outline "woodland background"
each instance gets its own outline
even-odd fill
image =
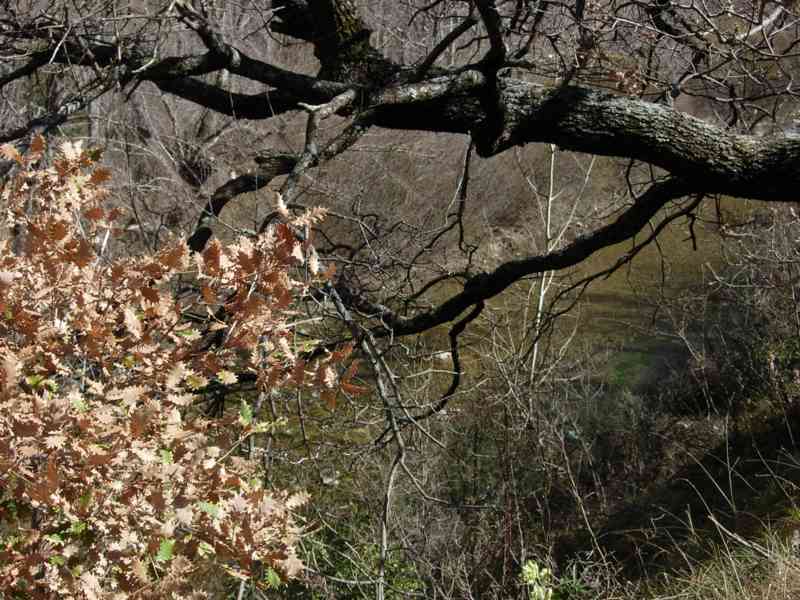
[[[574,264],[525,276],[442,324],[395,336],[393,316],[425,313],[517,257],[550,256],[605,227],[665,180],[663,165],[611,150],[583,153],[534,139],[489,157],[461,132],[429,131],[432,125],[370,128],[345,150],[300,171],[283,168],[281,161],[309,156],[311,108],[298,105],[267,118],[227,114],[185,99],[168,83],[146,78],[149,56],[190,56],[204,49],[203,22],[240,50],[291,72],[317,77],[321,63],[312,45],[274,25],[307,2],[180,3],[5,3],[0,7],[2,139],[26,153],[37,133],[49,140],[40,161],[54,161],[62,139],[102,149],[101,164],[111,172],[106,203],[123,211],[101,256],[156,256],[178,239],[205,244],[211,234],[226,245],[321,206],[328,214],[292,225],[305,261],[286,268],[307,286],[294,297],[287,353],[311,361],[352,342],[353,352],[332,361],[344,385],[313,389],[276,386],[260,397],[245,381],[199,389],[205,419],[235,419],[246,404],[269,426],[247,447],[267,490],[309,493],[308,503],[296,502],[301,573],[248,569],[244,581],[225,571],[209,574],[199,587],[218,598],[790,598],[800,593],[800,455],[797,444],[800,385],[800,217],[788,174],[756,200],[698,187],[665,204],[642,227]],[[496,45],[480,7],[489,3],[503,19],[509,56],[502,75],[559,89],[580,86],[699,118],[723,132],[791,142],[795,137],[798,13],[792,2],[697,2],[412,2],[356,2],[373,47],[393,63],[418,67],[433,53],[443,74],[484,60]],[[271,101],[263,84],[222,69],[196,78],[211,85]],[[313,134],[334,141],[360,113],[334,109]],[[140,61],[132,72],[97,51],[105,44]],[[6,154],[1,169],[9,182],[22,167]],[[312,260],[329,276],[328,284],[308,274]],[[0,528],[7,549],[17,543],[9,529]],[[6,489],[1,497],[7,520],[12,502]],[[209,219],[215,198],[225,207]],[[13,218],[4,235],[14,240]]]

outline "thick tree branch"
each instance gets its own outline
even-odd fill
[[[199,219],[194,231],[186,243],[192,251],[198,252],[202,251],[212,234],[210,225],[220,214],[229,201],[241,194],[256,191],[266,186],[276,177],[290,173],[297,161],[296,157],[290,154],[283,153],[267,152],[258,157],[259,168],[253,173],[239,176],[226,183],[216,190],[209,200]]]
[[[315,55],[320,62],[320,78],[346,83],[374,86],[388,80],[400,68],[386,59],[370,44],[371,31],[362,19],[355,2],[351,0],[274,0],[272,4],[280,20],[273,23],[271,29],[313,43]]]
[[[482,61],[495,67],[500,67],[505,60],[507,53],[507,48],[504,40],[503,31],[502,19],[499,13],[494,0],[475,0],[478,11],[485,26],[488,34],[490,45],[490,49]]]
[[[208,49],[210,54],[219,60],[223,68],[235,74],[276,88],[294,92],[305,97],[305,101],[326,102],[331,97],[346,91],[347,86],[339,83],[293,72],[250,57],[236,47],[227,43],[222,36],[209,21],[206,15],[184,2],[177,2],[176,8],[187,25],[195,31]]]
[[[377,109],[376,126],[472,134],[480,156],[493,156],[519,145],[534,142],[554,143],[566,149],[598,155],[632,158],[657,166],[692,184],[695,192],[720,193],[755,199],[785,201],[796,199],[795,191],[800,185],[800,136],[780,136],[763,137],[730,133],[699,119],[665,106],[576,86],[550,88],[510,79],[499,79],[499,109],[487,108],[481,87],[463,88],[430,100],[424,99],[417,103],[381,107]]]
[[[120,67],[117,77],[123,86],[132,81],[152,81],[163,90],[225,114],[247,118],[268,118],[287,111],[297,109],[297,102],[322,104],[352,87],[346,84],[292,72],[252,58],[225,42],[199,14],[192,13],[191,23],[208,48],[208,52],[198,55],[168,57],[154,62],[146,54],[135,48],[122,54],[121,61],[118,49],[106,43],[90,43],[86,40],[69,39],[53,43],[51,47],[34,54],[25,65],[0,78],[0,88],[9,83],[29,75],[48,63],[76,66],[105,67]],[[249,95],[232,93],[189,78],[216,72],[225,69],[240,76],[272,87],[263,94]],[[271,106],[264,106],[263,99],[271,94]]]
[[[270,29],[275,32],[287,35],[303,41],[314,42],[314,21],[312,17],[310,9],[306,0],[273,0],[272,5],[279,20],[273,20],[270,24]]]
[[[316,53],[321,62],[331,59],[347,46],[368,35],[369,31],[360,16],[357,8],[353,0],[308,0],[315,27],[315,39]]]
[[[280,90],[268,90],[261,93],[251,94],[234,93],[192,78],[171,80],[159,80],[155,82],[161,91],[171,94],[204,107],[236,118],[258,120],[268,119],[285,112],[298,109],[298,103],[311,100],[300,96]]]
[[[305,144],[303,154],[295,165],[281,189],[281,193],[284,201],[291,202],[295,188],[301,176],[311,167],[317,164],[320,160],[318,134],[319,123],[351,104],[356,99],[357,95],[354,90],[349,90],[325,104],[314,106],[306,104],[300,105],[308,113]],[[335,150],[332,154],[330,146],[324,159],[330,159],[342,150]]]
[[[50,55],[46,52],[38,52],[31,55],[27,63],[4,76],[0,76],[0,90],[7,84],[32,74],[37,70],[48,63],[50,59]]]

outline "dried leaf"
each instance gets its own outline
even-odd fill
[[[105,215],[105,211],[100,207],[96,206],[84,211],[83,216],[87,219],[93,221],[99,221],[104,219]]]
[[[160,300],[160,296],[158,290],[152,287],[148,286],[143,286],[139,288],[139,290],[142,296],[148,301],[153,304],[159,304]]]
[[[318,255],[316,251],[312,246],[308,252],[308,264],[309,270],[312,275],[318,275],[319,271],[319,259]]]
[[[125,325],[128,330],[136,339],[140,339],[142,335],[142,326],[134,310],[130,306],[126,306],[123,312]]]
[[[29,151],[33,154],[39,156],[44,152],[46,145],[44,137],[40,134],[34,135],[29,147]]]
[[[67,161],[77,161],[83,152],[83,140],[78,140],[74,142],[67,140],[62,143],[60,147],[60,152]]]
[[[236,374],[227,370],[223,370],[217,373],[217,377],[222,384],[227,385],[232,385],[238,382],[238,378]]]
[[[301,244],[295,243],[292,249],[291,255],[298,263],[303,264],[305,259],[303,253]]]
[[[341,389],[348,394],[354,396],[360,396],[368,394],[370,390],[367,387],[355,385],[348,382],[344,382],[340,384]]]
[[[23,158],[19,151],[11,144],[3,144],[0,148],[0,155],[7,160],[16,162],[17,164],[21,165],[25,164]]]
[[[16,278],[20,276],[19,272],[9,271],[0,271],[0,289],[10,286]]]
[[[336,407],[337,402],[336,401],[337,393],[332,390],[325,390],[319,395],[329,410],[334,411]]]
[[[188,257],[188,248],[185,242],[180,242],[170,249],[164,252],[159,255],[159,262],[166,267],[173,270],[184,268],[186,260]]]
[[[213,239],[208,244],[202,254],[204,271],[210,276],[215,277],[220,274],[221,244],[218,239]]]
[[[7,350],[4,355],[2,360],[3,378],[3,389],[6,390],[12,389],[16,387],[18,383],[20,371],[20,363],[16,355],[10,351]]]
[[[151,583],[151,580],[148,569],[146,565],[142,560],[137,559],[133,561],[132,571],[137,580],[141,583],[147,585]]]
[[[288,208],[283,199],[282,195],[279,192],[277,195],[277,201],[276,203],[277,207],[277,211],[282,218],[286,219],[290,219],[290,214]]]
[[[101,185],[106,182],[112,179],[111,171],[105,168],[98,168],[93,171],[89,179],[89,184],[96,186]]]
[[[215,293],[212,288],[204,284],[201,288],[201,293],[203,300],[206,304],[217,304],[217,298]]]

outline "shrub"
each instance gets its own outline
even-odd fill
[[[183,241],[174,241],[151,256],[112,257],[108,248],[119,212],[108,207],[109,194],[102,188],[110,173],[96,165],[98,153],[69,142],[62,145],[52,168],[36,167],[45,150],[44,140],[36,138],[27,157],[6,145],[1,154],[17,163],[17,173],[0,188],[4,211],[0,218],[8,233],[0,250],[0,587],[13,598],[124,598],[207,597],[211,570],[224,570],[242,579],[257,575],[272,582],[297,575],[303,568],[294,551],[300,533],[292,512],[307,500],[306,494],[265,490],[253,453],[242,452],[244,440],[270,429],[247,401],[238,412],[210,421],[197,406],[213,391],[227,390],[246,377],[264,394],[281,386],[309,387],[329,396],[335,392],[334,354],[308,365],[295,354],[289,341],[291,303],[306,291],[307,284],[291,278],[291,269],[313,253],[308,242],[300,242],[291,232],[320,218],[319,210],[255,238],[242,238],[227,246],[213,240],[202,254],[192,256]]]

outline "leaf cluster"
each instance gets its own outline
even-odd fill
[[[338,389],[335,352],[306,365],[289,345],[293,303],[307,291],[308,282],[292,278],[293,269],[314,254],[309,241],[302,241],[293,233],[322,217],[316,210],[254,238],[243,238],[226,245],[214,240],[202,254],[192,255],[184,242],[176,239],[154,255],[111,257],[108,247],[117,230],[118,211],[109,207],[108,171],[97,166],[99,154],[76,143],[63,143],[51,167],[38,166],[46,152],[44,140],[36,137],[25,157],[8,145],[0,151],[17,165],[16,172],[0,189],[4,238],[0,243],[0,589],[29,598],[207,598],[206,574],[217,569],[245,579],[265,571],[291,579],[303,570],[294,548],[301,533],[293,512],[307,501],[307,494],[265,489],[260,464],[242,450],[247,439],[270,428],[247,401],[238,413],[211,420],[199,409],[211,390],[234,386],[245,375],[264,395],[286,386],[299,386],[331,395]]]

